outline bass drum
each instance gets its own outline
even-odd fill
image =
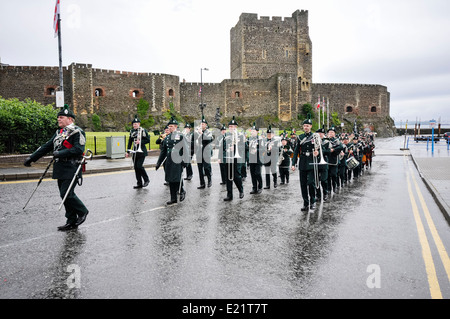
[[[359,165],[359,163],[353,156],[351,157],[346,160],[346,164],[349,170],[350,168],[351,170],[355,168]]]

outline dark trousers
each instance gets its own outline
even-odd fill
[[[289,168],[287,167],[279,167],[279,172],[281,180],[281,183],[289,183]]]
[[[221,179],[222,183],[226,183],[227,178],[226,169],[226,164],[221,162],[219,165],[220,167]]]
[[[177,201],[177,195],[179,194],[180,186],[180,182],[169,182],[170,193],[171,201]],[[180,193],[184,193],[185,191],[182,183]]]
[[[83,215],[88,212],[88,210],[83,203],[77,196],[74,191],[77,184],[75,181],[64,203],[64,206],[66,211],[65,215],[68,224],[74,224],[79,216]],[[63,199],[66,193],[70,186],[71,180],[65,180],[58,179],[58,186],[60,194],[61,199]]]
[[[257,189],[262,189],[263,185],[261,171],[261,164],[256,164],[250,163],[250,172],[252,183],[252,189],[255,191],[259,190]]]
[[[277,183],[277,169],[275,165],[269,165],[265,166],[265,173],[266,187],[269,187],[270,189],[270,175],[272,175],[273,179],[274,186],[276,187]]]
[[[229,198],[233,198],[233,181],[236,186],[239,192],[242,193],[243,191],[242,177],[240,173],[240,167],[241,165],[237,163],[237,161],[235,158],[234,163],[227,163],[225,164],[226,172],[226,177],[227,197]],[[231,181],[229,177],[234,177]]]
[[[186,167],[187,178],[188,177],[192,177],[193,175],[193,171],[191,163],[188,163]]]
[[[329,179],[328,174],[328,169],[324,168],[326,169],[319,169],[320,188],[316,188],[316,196],[319,200],[321,197],[323,193],[323,196],[327,195],[329,193],[328,182]]]
[[[300,184],[302,196],[304,203],[304,207],[308,206],[316,201],[315,196],[315,190],[314,171],[312,170],[300,170]]]
[[[147,174],[143,165],[145,159],[145,155],[137,155],[133,154],[134,158],[134,166],[135,174],[137,181],[137,185],[143,185],[143,183],[149,181],[149,178]]]
[[[205,185],[205,175],[207,178],[209,182],[211,178],[211,164],[209,163],[204,162],[201,162],[197,163],[199,175],[200,183],[202,186]]]
[[[328,172],[328,188],[331,192],[331,190],[335,191],[337,186],[339,186],[338,183],[338,166],[334,165],[329,165]]]

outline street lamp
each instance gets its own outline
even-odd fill
[[[203,103],[203,89],[202,74],[203,70],[208,71],[210,70],[207,68],[201,68],[201,77],[200,94],[200,99],[201,99],[199,107],[200,107],[202,114],[202,119],[204,115],[204,108],[206,107],[206,103]]]

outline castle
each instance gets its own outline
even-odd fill
[[[219,83],[202,83],[202,100],[207,106],[204,110],[205,117],[212,122],[218,110],[223,118],[229,118],[234,115],[247,118],[270,114],[282,121],[288,121],[298,116],[304,103],[315,105],[318,97],[327,97],[332,112],[338,112],[340,116],[350,122],[357,118],[367,124],[379,123],[385,129],[386,118],[389,124],[390,94],[385,86],[379,85],[355,84],[312,83],[312,43],[309,36],[308,11],[298,10],[289,17],[259,17],[255,14],[242,13],[237,23],[230,31],[231,56],[230,61],[230,79],[226,79]],[[88,127],[89,117],[96,113],[109,120],[119,131],[129,122],[136,113],[137,100],[143,98],[150,103],[149,113],[153,115],[160,115],[171,106],[182,115],[189,115],[199,119],[201,115],[199,94],[201,83],[182,83],[177,75],[128,72],[93,68],[91,64],[73,63],[63,69],[65,102],[71,105],[77,116],[77,122]],[[7,98],[31,98],[41,103],[50,104],[55,102],[55,94],[59,84],[59,68],[38,66],[12,66],[0,64],[0,96]]]

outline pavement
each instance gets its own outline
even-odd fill
[[[421,177],[446,219],[450,224],[450,152],[449,145],[442,141],[436,142],[433,149],[431,143],[423,142],[414,142],[413,136],[407,137],[402,136],[397,138],[399,148],[394,150],[376,148],[375,155],[392,155],[405,154],[411,156],[416,167]],[[24,167],[23,162],[27,155],[22,155],[18,156],[0,156],[0,183],[5,182],[17,181],[35,179],[39,179],[44,172],[51,157],[44,157],[30,167]],[[84,174],[102,173],[125,170],[132,170],[132,165],[131,158],[108,158],[104,155],[94,156],[92,160],[87,161],[86,170]],[[158,158],[157,153],[153,152],[146,159],[144,163],[144,168],[150,168],[155,167]],[[51,179],[51,167],[45,177]],[[215,153],[213,159],[218,157]]]

